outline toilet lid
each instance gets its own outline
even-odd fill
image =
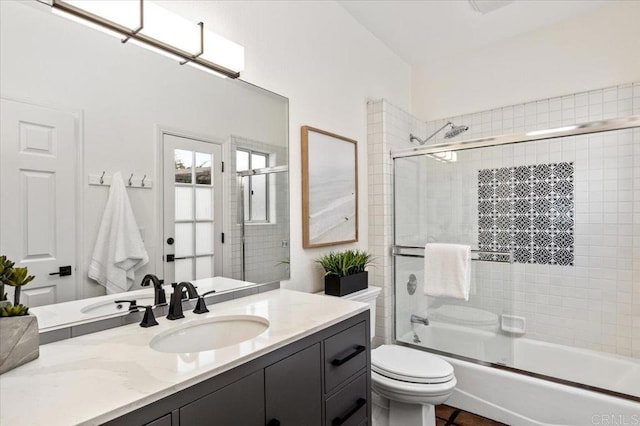
[[[434,355],[418,350],[396,345],[382,345],[372,351],[371,355],[372,365],[372,370],[379,374],[390,378],[407,382],[418,383],[442,383],[450,381],[454,378],[454,369],[448,362]]]

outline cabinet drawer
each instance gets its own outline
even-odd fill
[[[357,426],[366,423],[368,410],[367,406],[370,402],[367,392],[367,373],[364,373],[350,383],[326,401],[326,426]]]
[[[366,323],[362,322],[343,331],[325,340],[324,344],[325,354],[325,393],[329,393],[338,385],[361,369],[366,367],[367,361],[367,352],[369,347],[366,335]]]

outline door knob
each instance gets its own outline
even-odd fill
[[[72,275],[72,266],[70,265],[66,266],[60,266],[58,272],[50,273],[49,275],[51,276],[58,275],[62,277],[64,276],[68,276]]]
[[[168,245],[173,245],[175,241],[173,237],[169,237],[166,241]]]

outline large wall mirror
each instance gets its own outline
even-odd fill
[[[151,272],[167,282],[191,280],[219,276],[259,283],[278,281],[289,278],[288,99],[239,80],[225,79],[188,67],[131,43],[124,44],[110,36],[53,14],[48,6],[34,1],[1,1],[0,78],[2,102],[0,182],[1,186],[0,225],[0,252],[28,269],[37,279],[22,290],[22,301],[33,307],[105,295],[106,289],[87,276],[110,190],[110,180],[120,171],[149,262],[137,270],[131,290],[139,290],[141,277]],[[71,266],[71,276],[52,275],[65,266]]]

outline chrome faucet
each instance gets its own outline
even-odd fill
[[[186,282],[181,282],[174,287],[174,291],[171,295],[168,312],[167,319],[172,320],[184,318],[182,303],[182,297],[183,289],[186,288],[188,295],[188,299],[198,298],[198,294],[195,288],[192,283],[184,281]]]
[[[167,304],[165,291],[162,286],[163,282],[162,280],[159,280],[157,276],[152,274],[148,274],[143,277],[141,284],[142,287],[149,286],[152,282],[154,287],[154,306],[165,305]]]
[[[429,324],[429,321],[427,317],[421,317],[417,315],[413,314],[412,314],[410,318],[410,321],[411,323],[422,324],[426,326],[430,325]]]

